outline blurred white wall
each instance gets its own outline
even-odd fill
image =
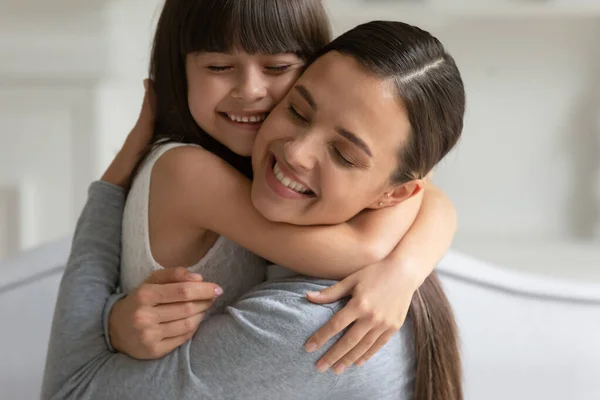
[[[328,0],[336,34],[369,19],[396,19],[419,24],[440,38],[456,58],[467,86],[468,112],[462,143],[439,167],[435,180],[453,200],[459,212],[460,228],[455,247],[507,266],[571,277],[600,280],[600,241],[598,237],[600,194],[600,120],[600,45],[600,3],[586,0],[521,1],[514,3],[495,1],[386,1]],[[142,80],[146,75],[152,28],[156,20],[161,0],[98,0],[84,4],[71,0],[59,0],[72,11],[38,10],[42,0],[10,0],[0,19],[0,256],[69,233],[84,200],[87,183],[100,175],[135,120],[142,94]]]

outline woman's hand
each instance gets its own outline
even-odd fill
[[[408,262],[394,262],[385,260],[365,268],[324,290],[307,294],[309,300],[314,303],[323,304],[335,302],[347,296],[352,297],[344,308],[333,316],[326,324],[309,339],[305,347],[306,351],[312,352],[322,347],[326,342],[352,324],[352,326],[317,363],[318,371],[323,372],[332,367],[336,374],[341,374],[354,363],[360,367],[387,343],[390,338],[398,331],[404,322],[413,295],[422,282],[418,279],[419,275]]]
[[[109,330],[111,343],[116,350],[137,359],[154,359],[161,358],[187,341],[193,336],[206,311],[213,303],[214,299],[222,293],[222,289],[216,284],[203,282],[201,275],[190,273],[184,268],[167,268],[155,272],[133,292],[115,303],[109,317]]]
[[[119,151],[102,177],[102,180],[122,187],[128,190],[132,177],[132,173],[151,142],[154,130],[156,101],[151,80],[144,80],[145,93],[141,110],[137,121],[134,127],[128,135],[122,147]]]

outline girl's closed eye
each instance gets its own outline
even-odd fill
[[[209,65],[211,66],[207,66],[207,69],[213,72],[224,72],[229,70],[233,68],[232,66],[222,65],[224,66]]]
[[[292,68],[292,64],[282,64],[280,65],[266,66],[265,68],[268,72],[275,73],[283,73],[288,71]]]

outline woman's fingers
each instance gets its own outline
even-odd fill
[[[155,117],[156,103],[156,97],[155,95],[152,81],[148,79],[144,79],[144,85],[145,91],[142,106],[138,120],[136,126],[141,127],[147,129],[143,132],[146,134],[145,136],[151,135],[154,128]],[[148,136],[148,141],[150,138]]]
[[[168,338],[161,340],[157,346],[156,358],[160,358],[171,352],[177,348],[185,343],[193,337],[195,332],[190,332],[183,335]]]
[[[193,281],[202,281],[202,277],[201,275],[189,272],[186,268],[182,267],[175,268],[166,268],[155,271],[145,280],[146,283],[159,284],[173,283]]]
[[[163,323],[175,321],[191,317],[204,312],[212,306],[213,302],[212,300],[204,300],[200,301],[196,301],[180,303],[164,304],[156,306],[155,309],[159,323]]]
[[[195,332],[204,316],[204,312],[187,318],[161,324],[160,324],[159,328],[161,332],[161,337],[166,338],[164,339],[184,335]]]
[[[161,304],[177,303],[194,301],[211,300],[223,293],[222,289],[217,284],[202,282],[182,282],[180,283],[154,284],[145,284],[135,291],[133,295],[139,304],[154,306]]]

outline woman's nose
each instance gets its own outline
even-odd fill
[[[298,171],[307,171],[314,168],[316,161],[316,155],[315,142],[309,133],[305,135],[299,136],[291,140],[284,144],[284,153],[287,163],[293,168]]]

